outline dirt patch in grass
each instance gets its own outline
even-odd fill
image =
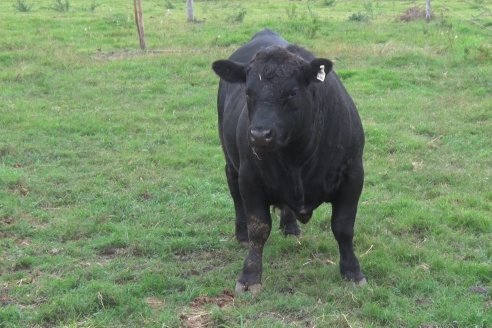
[[[470,293],[486,295],[489,294],[489,288],[485,286],[477,285],[476,286],[470,287],[469,290]]]
[[[27,196],[30,192],[29,188],[25,185],[22,183],[17,183],[9,188],[9,191],[14,194],[18,194],[23,197]]]
[[[6,288],[2,288],[4,289],[0,290],[0,306],[2,307],[10,305],[15,303],[14,299],[11,298],[8,294],[9,290]]]
[[[220,308],[225,308],[232,305],[234,302],[234,294],[228,290],[224,290],[222,293],[216,296],[200,296],[194,299],[190,304],[190,309],[184,313],[180,314],[180,319],[183,327],[190,328],[195,328],[214,327],[215,325],[213,320],[211,316],[211,312],[207,309],[210,305],[214,305]]]
[[[7,225],[9,225],[13,223],[14,222],[14,218],[11,216],[6,216],[4,217],[3,217],[2,221]]]
[[[165,305],[165,300],[155,297],[147,297],[145,300],[146,304],[151,308],[156,311],[159,311],[163,309]]]
[[[106,257],[113,258],[119,256],[126,255],[128,252],[126,248],[127,247],[121,247],[110,246],[102,248],[98,251],[98,255]]]

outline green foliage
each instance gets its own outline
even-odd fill
[[[326,6],[330,7],[335,5],[336,4],[336,0],[324,0],[323,3],[324,6]]]
[[[366,22],[370,21],[371,18],[370,17],[368,14],[362,12],[358,12],[356,13],[352,13],[352,14],[348,19],[349,21],[362,22]]]
[[[169,0],[166,0],[165,3],[165,8],[168,9],[175,9],[175,7],[174,3]]]
[[[231,23],[242,23],[247,13],[247,11],[244,7],[240,6],[237,8],[236,8],[235,12],[229,15],[226,20]]]
[[[368,0],[364,1],[363,6],[364,10],[356,12],[351,14],[348,19],[349,21],[364,22],[369,22],[370,20],[375,18],[376,14],[376,12],[381,5],[380,5],[379,1],[375,0]]]
[[[363,5],[365,14],[371,18],[375,17],[374,16],[374,1],[372,0],[366,0]]]
[[[16,0],[16,1],[13,5],[14,9],[20,12],[28,12],[32,10],[33,4],[31,3],[29,3],[24,0]]]
[[[287,16],[289,20],[293,20],[297,18],[297,6],[294,4],[292,4],[285,9]]]
[[[97,8],[98,6],[99,8],[100,4],[94,0],[93,0],[88,8],[89,11],[94,12]]]
[[[60,12],[68,12],[70,7],[70,5],[69,0],[55,0],[52,6],[50,7],[54,10]]]
[[[313,39],[321,28],[321,22],[318,14],[314,13],[312,9],[308,6],[309,17],[308,22],[306,29],[306,35],[309,39]]]
[[[322,24],[319,15],[314,12],[311,7],[309,3],[308,4],[305,11],[300,13],[299,13],[295,4],[292,4],[285,9],[286,14],[289,21],[291,25],[296,31],[303,32],[308,39],[314,39],[320,30]]]
[[[312,16],[306,28],[306,36],[310,39],[311,39],[315,38],[316,34],[317,34],[321,27],[321,23],[320,19],[316,16]]]
[[[326,6],[324,1],[295,1],[277,1],[195,1],[195,11],[205,20],[200,24],[187,24],[183,0],[182,11],[163,12],[163,1],[144,1],[148,52],[139,51],[130,2],[97,0],[97,10],[87,10],[91,2],[71,1],[67,15],[53,15],[52,0],[39,0],[28,16],[12,8],[13,1],[0,2],[0,31],[7,31],[0,39],[0,170],[0,327],[184,327],[186,318],[202,318],[202,325],[233,327],[491,327],[492,194],[490,186],[492,162],[492,53],[485,12],[491,5],[450,1],[434,4],[435,19],[428,23],[417,19],[404,24],[396,18],[413,4],[406,1],[373,1],[371,17],[361,1],[337,1],[335,6]],[[330,231],[330,206],[319,207],[299,239],[284,238],[278,230],[278,213],[274,213],[272,231],[264,252],[263,291],[255,298],[247,294],[228,301],[219,300],[225,291],[232,291],[246,251],[234,242],[234,212],[224,173],[224,160],[217,133],[216,98],[218,80],[209,67],[214,60],[226,57],[264,26],[280,33],[283,37],[335,62],[335,69],[359,108],[366,134],[365,159],[366,180],[356,223],[355,249],[370,284],[360,289],[340,279],[338,247]],[[359,11],[370,18],[370,25],[347,22],[348,14]],[[227,19],[242,7],[249,17],[234,25]]]
[[[482,44],[472,48],[465,48],[464,51],[466,57],[469,58],[474,58],[480,62],[484,62],[483,63],[492,61],[492,46],[483,44]]]

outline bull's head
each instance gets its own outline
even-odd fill
[[[265,152],[283,148],[310,132],[313,116],[313,93],[308,87],[313,83],[321,83],[332,68],[332,63],[329,59],[316,58],[309,62],[284,48],[272,46],[259,51],[248,64],[244,65],[230,60],[219,60],[213,63],[213,70],[224,80],[230,83],[243,83],[247,104],[249,120],[248,136],[249,142],[255,151]]]

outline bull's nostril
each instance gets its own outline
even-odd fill
[[[273,141],[274,137],[274,131],[271,129],[256,128],[252,128],[251,130],[250,128],[250,141],[258,145],[265,146],[269,144]]]

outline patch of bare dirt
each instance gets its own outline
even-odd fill
[[[27,186],[23,185],[25,184],[19,182],[19,183],[16,184],[10,187],[9,189],[11,193],[18,194],[23,197],[27,196],[30,192],[30,191]]]
[[[109,247],[105,247],[99,250],[98,254],[101,256],[110,257],[110,258],[115,257],[120,255],[124,255],[126,252],[126,248],[122,247],[118,247],[110,246]]]
[[[14,303],[14,301],[8,294],[8,290],[7,288],[3,288],[5,289],[0,290],[0,306],[3,307],[10,305]]]
[[[234,302],[234,295],[231,291],[225,290],[222,293],[216,296],[200,296],[194,299],[190,304],[190,309],[184,313],[180,314],[180,319],[183,327],[190,328],[204,328],[215,327],[214,322],[211,316],[211,312],[206,309],[211,305],[215,305],[221,308],[225,308],[232,305]]]
[[[487,295],[489,292],[489,288],[485,286],[477,285],[469,288],[469,292],[476,294],[478,294]]]
[[[147,297],[145,300],[146,304],[151,308],[154,310],[158,311],[163,309],[165,305],[165,300],[157,298],[158,297]]]
[[[484,304],[486,305],[484,306],[486,311],[488,311],[492,310],[492,299],[488,301]]]

